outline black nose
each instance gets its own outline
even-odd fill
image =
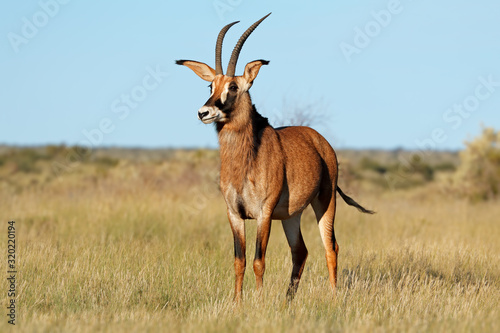
[[[198,112],[198,116],[200,120],[201,120],[210,113],[208,112],[210,111],[207,111],[203,112]]]

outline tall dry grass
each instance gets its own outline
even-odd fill
[[[350,193],[364,205],[377,211],[375,216],[365,215],[339,201],[336,223],[336,233],[340,246],[338,290],[335,299],[331,293],[322,245],[312,211],[305,211],[302,226],[309,256],[296,299],[289,306],[285,302],[285,293],[291,271],[291,258],[280,223],[273,225],[266,261],[267,265],[262,294],[256,293],[251,263],[246,270],[243,305],[235,306],[232,301],[233,283],[233,249],[231,232],[226,218],[224,202],[217,188],[217,161],[210,155],[187,152],[164,162],[146,163],[121,162],[117,165],[100,171],[93,166],[84,164],[56,178],[15,187],[1,186],[0,212],[4,221],[4,236],[0,238],[1,249],[6,249],[6,220],[16,219],[18,243],[18,324],[16,330],[30,332],[58,332],[231,331],[292,332],[317,331],[371,332],[375,331],[500,332],[500,206],[497,202],[473,203],[443,196],[431,186],[413,191]],[[254,257],[255,222],[247,221],[248,263]],[[9,329],[5,316],[0,323],[0,331],[5,332]],[[7,290],[6,280],[2,279],[1,290]],[[6,293],[2,291],[2,304],[6,303]]]

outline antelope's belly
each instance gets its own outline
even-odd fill
[[[282,220],[287,219],[296,215],[303,211],[317,195],[318,192],[316,184],[308,184],[297,188],[290,193],[287,184],[282,188],[278,203],[274,204],[273,196],[268,193],[262,193],[263,189],[248,182],[241,191],[237,191],[235,187],[231,185],[227,186],[224,195],[228,208],[235,214],[239,216],[243,219],[257,219],[270,213],[273,220]],[[274,198],[278,195],[277,193]]]
[[[310,203],[316,194],[317,193],[305,193],[302,195],[291,195],[287,189],[282,191],[282,193],[278,202],[273,211],[272,215],[272,219],[279,220],[284,220],[292,217],[302,212]]]

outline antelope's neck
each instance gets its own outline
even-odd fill
[[[249,100],[248,103],[239,106],[234,112],[234,116],[229,123],[222,124],[217,127],[220,147],[221,170],[220,177],[222,187],[232,185],[239,193],[242,189],[245,181],[250,175],[252,169],[256,167],[258,150],[260,145],[260,136],[264,127],[269,126],[267,119],[262,117],[255,109]]]

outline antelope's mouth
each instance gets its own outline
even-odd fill
[[[209,124],[215,121],[219,118],[218,115],[213,116],[208,118],[204,118],[200,120],[205,124]]]

